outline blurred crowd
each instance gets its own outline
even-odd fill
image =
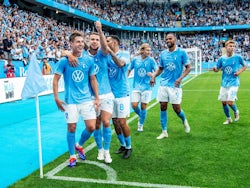
[[[110,1],[100,0],[54,0],[56,1],[70,6],[96,16],[105,20],[122,25],[128,26],[159,27],[176,27],[210,26],[235,25],[250,24],[249,16],[250,17],[250,0],[224,0],[220,2],[216,2],[207,0],[190,2],[183,6],[179,3],[173,3],[169,1],[162,3],[140,3],[136,0],[135,3],[120,2],[112,3]]]
[[[50,61],[57,62],[61,57],[61,51],[69,48],[68,37],[75,28],[69,26],[65,23],[56,21],[52,18],[44,17],[36,13],[18,9],[20,8],[17,5],[7,6],[0,5],[0,59],[5,59],[6,61],[15,60],[21,61],[25,67],[30,53],[35,52],[39,61]],[[105,1],[91,1],[73,0],[69,1],[61,0],[56,0],[62,3],[68,4],[94,15],[101,15],[105,19],[114,22],[119,22],[125,25],[135,25],[146,26],[154,26],[157,22],[157,18],[164,18],[164,16],[158,15],[166,10],[172,14],[175,12],[183,12],[183,9],[173,4],[166,3],[162,6],[154,5],[154,10],[152,10],[152,4],[134,4],[129,6],[122,4],[115,6],[108,5],[104,6]],[[237,52],[241,54],[245,60],[250,60],[250,46],[249,42],[250,32],[246,31],[237,32],[233,31],[222,33],[202,33],[182,34],[178,36],[179,41],[178,45],[184,48],[190,48],[197,47],[202,50],[202,62],[216,62],[221,53],[221,49],[226,39],[233,38],[237,43]],[[194,20],[191,15],[200,14],[195,18],[201,20],[207,20],[206,23],[209,23],[207,16],[211,13],[215,19],[214,10],[219,14],[224,11],[223,15],[228,16],[230,24],[238,24],[249,23],[249,2],[240,1],[246,3],[241,8],[240,4],[235,5],[235,1],[226,0],[225,6],[217,6],[221,9],[216,8],[215,4],[204,2],[195,2],[195,6],[191,4],[184,6],[185,14],[181,14],[181,20],[191,19],[183,25],[188,26],[193,24]],[[140,45],[145,42],[149,43],[152,48],[152,55],[157,61],[159,53],[165,48],[165,42],[163,37],[156,36],[150,37],[140,36],[128,38],[122,38],[121,43],[122,48],[130,51],[132,55],[136,53]],[[170,26],[160,23],[157,26],[169,27]],[[166,23],[171,24],[170,17]],[[222,23],[216,22],[218,25],[227,23]],[[197,21],[196,25],[203,22]],[[124,10],[119,12],[119,8]],[[136,13],[138,9],[141,13]],[[248,19],[246,19],[245,15],[248,15]],[[153,20],[153,25],[149,23]],[[87,33],[86,30],[81,32]],[[182,19],[184,15],[186,19]],[[230,21],[234,18],[234,22]],[[221,21],[225,19],[217,19]],[[149,22],[145,25],[146,21]],[[152,12],[149,14],[146,12]],[[88,33],[90,27],[88,27]]]

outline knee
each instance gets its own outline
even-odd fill
[[[76,125],[74,124],[68,124],[68,132],[74,133],[76,130]]]
[[[101,122],[103,122],[103,126],[105,127],[109,127],[110,125],[110,120],[109,119],[105,119]]]
[[[160,107],[161,111],[166,111],[167,109],[167,105],[163,104],[161,104]]]
[[[135,109],[138,107],[138,104],[134,103],[132,103],[132,108]]]
[[[174,108],[174,110],[177,115],[180,114],[181,110],[180,108]]]
[[[91,126],[87,127],[87,130],[91,133],[96,129],[95,126]]]

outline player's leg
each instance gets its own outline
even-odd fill
[[[123,158],[126,159],[130,157],[132,151],[131,140],[130,129],[126,121],[126,118],[118,118],[119,123],[122,129],[124,135],[125,145],[126,145],[125,147],[125,151],[123,155]]]
[[[168,114],[167,110],[168,106],[168,98],[167,87],[160,86],[158,89],[157,97],[157,101],[159,101],[160,105],[160,121],[162,132],[157,138],[157,139],[161,139],[169,137],[168,136],[167,130],[168,120]]]
[[[70,157],[69,162],[69,167],[74,167],[76,164],[75,145],[75,138],[76,124],[78,120],[78,114],[76,105],[65,105],[65,116],[67,124],[67,140]]]
[[[87,159],[86,158],[84,151],[82,147],[85,142],[89,139],[91,135],[94,131],[96,126],[96,114],[94,105],[93,101],[89,101],[78,105],[78,110],[81,116],[84,121],[85,125],[85,129],[82,131],[81,136],[78,143],[76,143],[75,149],[77,150],[79,157],[83,160]]]
[[[131,102],[132,107],[134,111],[139,117],[140,120],[140,118],[141,110],[139,106],[138,106],[140,99],[140,92],[136,91],[132,91]]]
[[[227,103],[229,106],[234,112],[234,121],[236,122],[238,121],[240,117],[239,115],[239,111],[235,102],[237,100],[237,96],[238,88],[240,87],[230,87],[229,90],[228,100]]]
[[[220,100],[222,104],[223,111],[226,117],[226,121],[222,123],[224,124],[228,124],[232,123],[232,118],[231,120],[229,105],[227,103],[229,91],[227,88],[221,87],[220,86],[220,91],[219,93],[218,100]]]
[[[98,154],[97,159],[100,160],[104,160],[104,154],[102,140],[101,122],[101,115],[99,115],[96,120],[96,125],[94,133],[94,138],[97,146],[98,152]]]
[[[67,166],[72,167],[76,166],[76,162],[75,147],[75,137],[76,123],[68,123],[67,126],[68,124],[67,140],[69,152],[70,156],[69,163],[69,165]]]
[[[112,113],[102,110],[104,111],[100,112],[102,113],[103,132],[104,144],[104,159],[106,163],[110,163],[112,162],[112,158],[111,158],[109,150],[110,150],[111,139],[112,137],[112,132],[110,124],[110,120],[112,116]],[[113,111],[113,107],[112,105],[111,111]]]
[[[121,126],[119,124],[118,118],[112,118],[112,120],[115,130],[117,137],[120,143],[120,145],[119,149],[114,152],[117,154],[119,154],[124,152],[125,150],[125,140]]]
[[[119,154],[124,152],[125,150],[125,141],[121,126],[119,124],[118,117],[117,119],[119,108],[118,110],[117,99],[114,99],[114,105],[112,117],[112,121],[114,126],[117,137],[120,143],[120,145],[119,149],[114,152],[117,154]]]
[[[126,121],[126,118],[129,116],[130,112],[130,98],[128,97],[123,97],[125,98],[120,98],[117,100],[117,104],[119,108],[118,115],[117,114],[119,124],[122,129],[123,135],[124,135],[125,145],[125,151],[123,157],[125,159],[129,158],[131,154],[132,150],[131,141],[130,129]]]
[[[151,93],[153,93],[149,90],[142,92],[141,95],[141,100],[140,98],[141,106],[141,110],[139,122],[138,129],[139,132],[143,131],[143,128],[147,113],[147,104],[150,102],[151,98]]]

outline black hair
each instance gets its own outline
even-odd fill
[[[110,35],[107,37],[109,37],[117,41],[118,43],[119,46],[120,44],[120,40],[118,36],[116,35]]]

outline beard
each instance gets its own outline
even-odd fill
[[[168,48],[172,48],[174,45],[174,43],[170,42],[168,43],[167,44]]]

